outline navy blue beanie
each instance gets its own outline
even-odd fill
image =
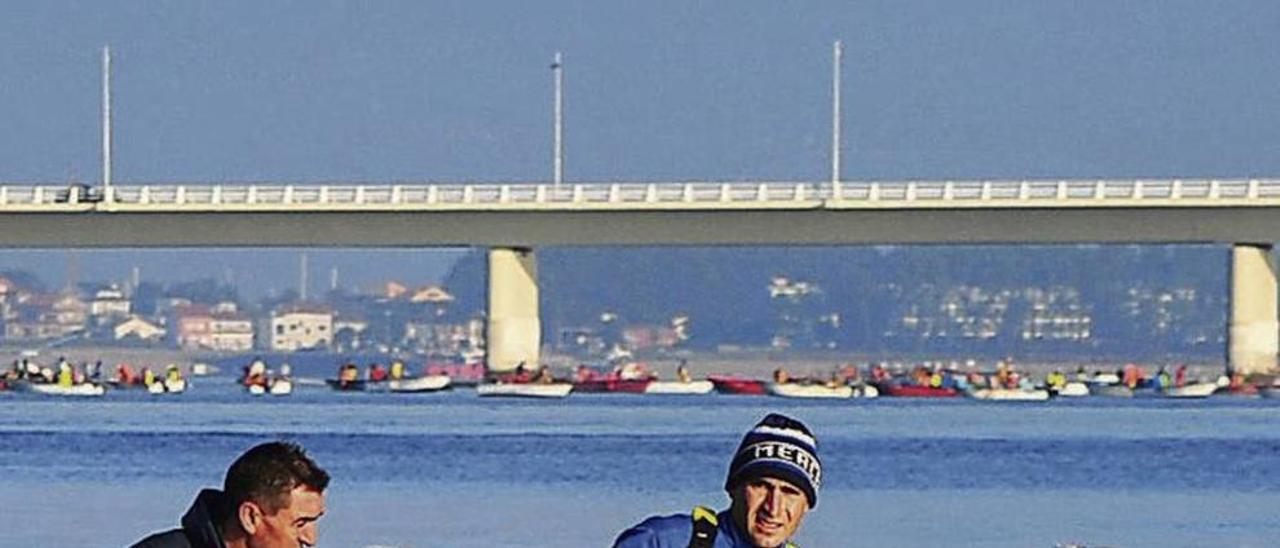
[[[746,434],[740,445],[730,466],[725,489],[731,492],[744,481],[765,476],[779,478],[794,484],[804,492],[811,508],[816,507],[817,492],[821,485],[821,463],[817,455],[815,438],[805,425],[794,419],[776,413],[768,415]]]

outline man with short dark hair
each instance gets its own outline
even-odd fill
[[[138,542],[132,548],[266,548],[312,546],[318,541],[317,521],[325,512],[324,491],[330,479],[328,474],[306,455],[301,446],[286,442],[268,442],[253,447],[238,458],[228,470],[222,491],[204,488],[182,519],[180,528],[152,535]]]
[[[822,481],[821,465],[816,452],[817,442],[812,433],[800,421],[778,414],[770,414],[745,435],[730,465],[725,488],[731,499],[730,509],[717,513],[705,507],[696,507],[692,513],[650,518],[621,534],[615,543],[615,548],[773,548],[794,546],[789,542],[798,530],[806,513],[816,505],[817,493]]]

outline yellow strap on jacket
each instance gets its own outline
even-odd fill
[[[718,531],[718,517],[714,510],[703,506],[696,506],[691,513],[691,517],[693,524],[693,530],[688,548],[713,548]],[[795,543],[787,542],[783,548],[800,548]]]
[[[703,506],[696,506],[691,513],[692,525],[692,532],[688,548],[712,548],[718,533],[718,518],[715,511]]]

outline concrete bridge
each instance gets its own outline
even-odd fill
[[[540,333],[535,247],[547,245],[734,245],[1210,243],[1232,244],[1229,364],[1242,372],[1273,372],[1280,339],[1275,271],[1270,256],[1271,243],[1280,240],[1280,179],[1153,179],[1131,180],[740,182],[537,184],[399,184],[395,185],[181,184],[87,186],[0,185],[0,245],[11,247],[397,246],[489,246],[489,366],[496,371],[509,370],[521,362],[538,364]]]

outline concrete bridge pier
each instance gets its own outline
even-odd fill
[[[1231,370],[1247,374],[1275,372],[1278,347],[1280,343],[1280,324],[1277,311],[1277,279],[1274,264],[1271,257],[1271,245],[1249,244],[1235,244],[1232,248],[1231,277],[1231,294],[1228,348],[1228,360]]]
[[[535,253],[530,248],[490,248],[488,256],[487,366],[491,372],[509,372],[514,370],[522,363],[531,371],[539,366],[541,328],[539,312],[539,297]]]

